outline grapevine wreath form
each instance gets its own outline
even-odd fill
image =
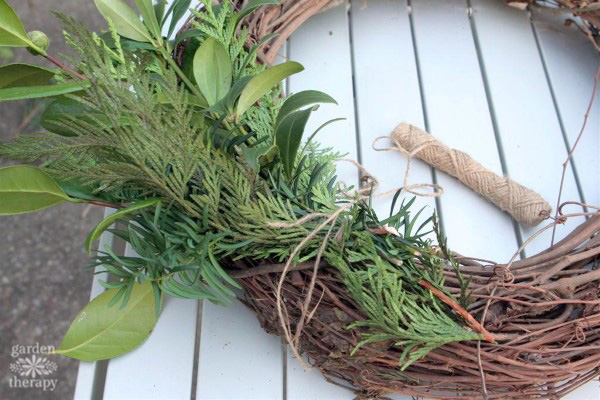
[[[0,145],[0,156],[33,164],[0,168],[0,215],[32,212],[66,201],[104,205],[116,209],[89,234],[87,248],[107,229],[131,245],[138,256],[122,258],[110,248],[98,248],[92,266],[107,272],[106,291],[86,306],[73,322],[56,353],[87,361],[117,357],[143,343],[156,323],[164,295],[228,304],[235,300],[234,288],[244,289],[243,302],[255,312],[265,331],[284,337],[301,363],[304,356],[333,383],[349,386],[362,398],[398,393],[431,398],[558,398],[598,376],[600,359],[600,268],[600,214],[589,212],[586,222],[541,254],[503,264],[481,262],[449,251],[434,216],[421,219],[411,200],[400,201],[396,192],[389,218],[379,219],[370,204],[375,179],[364,179],[361,188],[347,188],[336,180],[334,163],[342,156],[317,144],[314,132],[304,132],[307,120],[320,103],[336,103],[329,95],[312,90],[283,97],[280,82],[303,67],[292,61],[270,67],[277,49],[291,32],[314,13],[335,3],[312,1],[205,2],[177,33],[175,28],[191,2],[176,0],[169,8],[161,1],[135,0],[138,12],[120,0],[94,0],[110,28],[97,35],[67,16],[58,15],[76,57],[63,62],[49,54],[47,40],[41,32],[27,32],[6,0],[0,0],[0,46],[24,47],[56,64],[55,70],[24,64],[0,66],[0,100],[12,100],[47,97],[51,100],[41,119],[45,132]],[[111,336],[109,326],[130,332],[125,336]],[[560,212],[553,225],[569,217]],[[433,229],[438,243],[425,236]]]

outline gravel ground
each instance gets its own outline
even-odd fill
[[[92,277],[91,272],[83,268],[90,262],[83,247],[87,232],[101,219],[102,209],[90,206],[66,204],[42,212],[20,216],[0,218],[0,231],[2,235],[0,242],[0,400],[40,399],[51,400],[73,398],[78,362],[64,357],[51,357],[58,369],[47,377],[56,381],[55,389],[14,388],[14,375],[9,366],[19,358],[29,357],[40,349],[31,349],[27,355],[14,346],[54,345],[58,346],[72,319],[88,301]],[[52,42],[50,52],[55,55],[65,52],[60,25],[55,17],[50,14],[49,9],[59,11],[83,20],[93,29],[99,29],[105,24],[96,12],[93,1],[69,0],[9,0],[23,20],[27,30],[41,30],[47,33]],[[0,108],[0,141],[7,141],[21,132],[30,132],[36,128],[36,115],[43,104],[37,103],[1,103]],[[26,62],[45,64],[43,59],[31,56],[23,49],[6,50],[0,48],[0,64],[15,62]],[[6,161],[0,159],[0,165],[7,165]],[[19,353],[19,357],[14,357],[13,349]]]

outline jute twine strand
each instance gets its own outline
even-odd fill
[[[508,178],[500,176],[486,168],[462,151],[450,148],[433,136],[414,126],[404,123],[397,126],[390,136],[396,147],[376,150],[395,150],[409,156],[415,156],[439,170],[457,178],[462,183],[508,213],[516,220],[521,223],[533,226],[537,225],[549,216],[552,208],[547,201],[534,191],[515,182]],[[409,168],[406,169],[405,181],[409,172]]]

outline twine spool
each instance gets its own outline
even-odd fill
[[[538,194],[532,190],[519,184],[508,178],[500,176],[486,168],[462,151],[450,148],[433,136],[414,126],[407,124],[399,124],[390,136],[400,152],[414,155],[437,169],[457,178],[462,183],[504,211],[508,213],[516,220],[521,223],[534,226],[546,219],[551,210],[550,204]]]

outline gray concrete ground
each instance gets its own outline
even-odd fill
[[[61,357],[52,357],[57,367],[56,371],[44,378],[56,379],[56,386],[53,391],[34,388],[15,388],[14,374],[9,367],[19,358],[32,357],[20,351],[18,357],[13,357],[12,351],[15,346],[51,345],[58,346],[72,319],[88,301],[92,277],[91,272],[85,268],[89,261],[82,245],[88,232],[100,220],[102,211],[99,207],[65,204],[39,213],[20,216],[0,217],[0,400],[40,399],[61,400],[72,398],[78,365],[77,361]],[[40,30],[46,32],[52,40],[51,53],[57,55],[66,51],[58,21],[49,11],[56,10],[86,21],[90,28],[98,29],[105,26],[92,1],[70,0],[9,0],[23,20],[27,30]],[[39,103],[0,103],[0,141],[7,141],[21,132],[30,132],[36,129],[36,117]],[[0,64],[22,61],[47,65],[42,58],[32,56],[22,49],[7,50],[0,48]],[[8,161],[0,159],[0,165],[6,165]]]

